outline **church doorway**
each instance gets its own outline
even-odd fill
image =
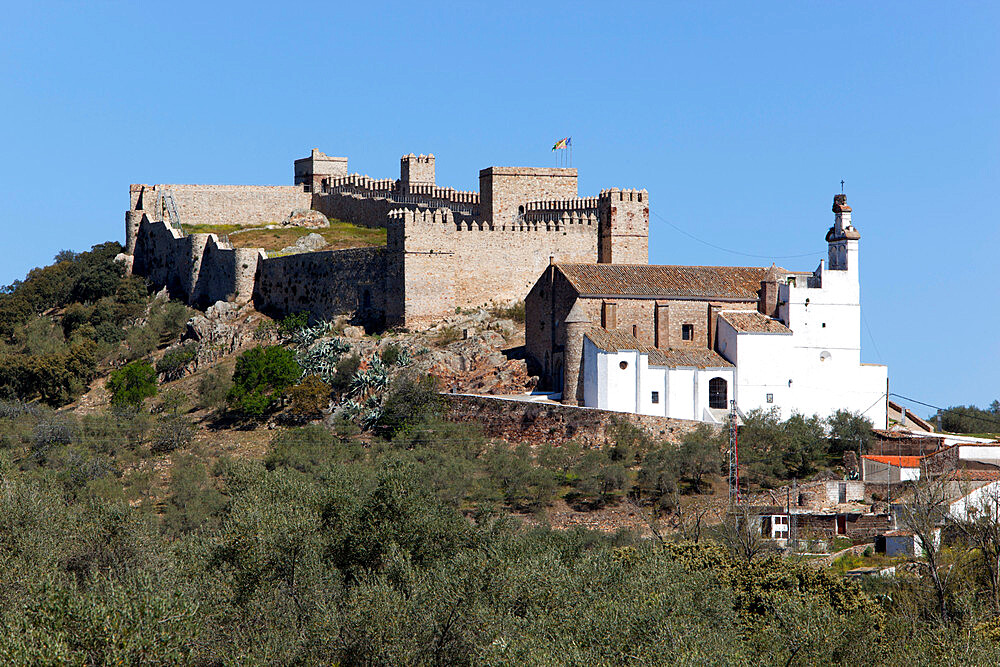
[[[716,377],[709,380],[709,407],[713,409],[723,409],[727,408],[728,398],[728,383],[724,378]]]

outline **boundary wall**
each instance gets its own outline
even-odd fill
[[[448,408],[447,419],[458,422],[479,424],[488,437],[513,442],[544,443],[563,444],[573,440],[589,447],[596,447],[612,441],[611,428],[617,420],[626,421],[644,430],[653,438],[679,444],[685,435],[697,429],[703,422],[617,412],[598,409],[491,396],[460,394],[443,394]]]

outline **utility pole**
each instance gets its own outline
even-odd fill
[[[736,400],[730,400],[730,437],[728,457],[729,471],[729,500],[731,505],[739,503],[738,452],[738,438],[737,415]]]

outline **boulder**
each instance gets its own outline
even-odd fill
[[[320,212],[310,209],[296,209],[291,212],[288,218],[282,221],[282,226],[291,226],[311,228],[328,228],[330,225],[329,220]]]
[[[294,254],[314,251],[326,246],[328,242],[320,235],[315,233],[311,233],[298,239],[294,245],[283,248],[280,252],[282,254]]]

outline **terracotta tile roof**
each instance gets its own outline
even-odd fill
[[[870,455],[865,455],[861,458],[873,461],[899,467],[911,468],[920,467],[920,460],[925,457],[917,456],[892,456]]]
[[[593,326],[586,331],[585,336],[599,349],[608,352],[617,352],[621,350],[634,350],[647,354],[649,366],[670,367],[723,368],[734,367],[731,363],[717,353],[706,348],[695,347],[663,350],[644,345],[631,335],[622,331]]]
[[[944,474],[942,478],[948,481],[1000,481],[1000,470],[958,469],[960,470],[952,470]]]
[[[617,352],[621,350],[635,350],[648,353],[652,348],[642,345],[634,336],[618,330],[609,330],[602,327],[592,326],[585,333],[586,337],[590,339],[593,344],[603,351],[612,352]]]
[[[792,334],[791,330],[779,321],[756,311],[729,311],[720,313],[720,317],[730,324],[738,332]]]
[[[671,368],[678,367],[717,368],[727,368],[735,366],[715,351],[704,348],[691,347],[665,350],[654,350],[650,355],[649,364],[653,366],[663,366]]]
[[[609,264],[558,264],[557,267],[581,295],[601,295],[631,297],[684,297],[757,300],[760,284],[767,277],[768,267],[731,267]]]

